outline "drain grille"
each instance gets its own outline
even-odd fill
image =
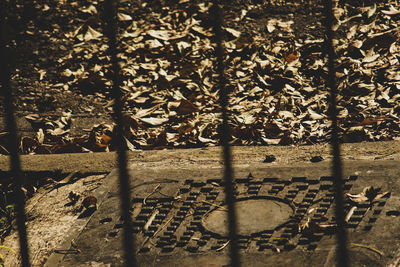
[[[228,238],[215,231],[207,230],[204,226],[204,219],[212,212],[216,210],[224,210],[224,184],[222,179],[212,179],[201,181],[187,179],[180,186],[176,194],[172,196],[163,193],[161,185],[154,186],[149,195],[144,198],[134,198],[132,207],[134,231],[138,241],[137,248],[140,253],[179,253],[183,251],[194,253],[223,250],[229,243]],[[329,176],[324,176],[317,179],[309,179],[305,177],[294,177],[288,180],[281,180],[277,178],[255,179],[250,174],[248,178],[234,180],[236,198],[241,201],[264,198],[279,200],[291,206],[293,210],[289,218],[284,224],[272,229],[268,228],[260,231],[239,237],[239,246],[241,250],[262,251],[270,249],[277,251],[290,250],[299,247],[311,250],[315,249],[321,239],[325,236],[331,236],[335,233],[334,198],[333,178]],[[346,227],[359,231],[369,231],[379,216],[389,196],[386,196],[374,204],[366,203],[353,203],[349,200],[345,201],[345,214],[350,213]],[[343,181],[343,191],[348,194],[358,176],[350,176]],[[152,196],[157,192],[157,197]]]

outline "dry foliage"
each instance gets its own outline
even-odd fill
[[[156,149],[218,145],[218,126],[221,122],[216,72],[215,43],[213,33],[214,17],[209,14],[212,6],[209,2],[180,0],[154,3],[143,1],[121,1],[118,13],[119,26],[118,55],[121,69],[123,97],[125,112],[123,127],[127,149]],[[325,82],[327,73],[322,21],[322,6],[305,6],[295,1],[284,13],[285,7],[275,10],[274,5],[260,4],[250,1],[237,2],[224,5],[226,22],[223,28],[227,85],[230,93],[229,111],[231,116],[232,145],[271,145],[310,144],[326,142],[330,139],[330,123],[328,109],[329,92]],[[398,140],[400,136],[399,117],[400,80],[399,9],[387,2],[367,5],[354,5],[350,2],[335,7],[335,29],[337,36],[334,42],[337,54],[336,76],[339,92],[338,101],[340,137],[343,142]],[[74,94],[93,95],[106,111],[112,112],[113,100],[109,99],[110,81],[110,66],[106,39],[101,27],[102,2],[90,1],[85,5],[78,1],[56,2],[50,6],[46,4],[39,6],[44,14],[51,14],[57,10],[76,8],[75,17],[71,17],[69,27],[54,24],[56,31],[48,32],[49,38],[63,37],[68,43],[74,44],[55,62],[58,71],[56,79],[49,79],[55,89],[70,91]],[[87,135],[76,137],[69,136],[68,130],[71,125],[71,110],[57,120],[47,120],[37,115],[26,117],[38,131],[37,138],[22,138],[21,153],[57,153],[113,150],[114,125],[97,125],[89,129]],[[47,79],[47,70],[36,70],[41,79]],[[7,144],[0,144],[0,153],[7,153]]]

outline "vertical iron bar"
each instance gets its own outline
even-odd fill
[[[225,190],[226,202],[228,206],[229,235],[230,245],[231,262],[230,266],[235,267],[239,267],[240,265],[239,249],[238,244],[237,229],[235,209],[235,200],[233,184],[233,172],[231,160],[231,151],[229,143],[230,132],[229,123],[229,118],[227,110],[228,100],[229,102],[224,71],[225,68],[224,63],[224,51],[222,45],[222,32],[221,28],[223,24],[223,11],[218,4],[219,0],[214,0],[211,14],[214,15],[215,24],[214,27],[216,42],[217,71],[218,75],[219,99],[222,110],[222,123],[220,131],[220,140],[223,147],[223,155],[225,168],[224,170]]]
[[[331,138],[332,152],[334,157],[332,169],[334,178],[335,196],[335,216],[338,227],[337,238],[337,246],[338,244],[337,253],[337,266],[344,267],[349,266],[349,261],[347,247],[347,239],[345,227],[343,200],[343,192],[342,187],[343,183],[342,178],[342,165],[340,157],[340,150],[338,134],[337,116],[336,97],[338,92],[337,91],[335,75],[335,68],[334,64],[335,58],[335,53],[333,45],[333,41],[334,33],[332,29],[333,23],[333,11],[332,0],[324,0],[326,19],[325,23],[326,29],[326,52],[328,56],[328,86],[330,89],[330,115],[332,123],[332,134]]]
[[[136,262],[133,237],[132,225],[132,221],[129,210],[130,208],[130,189],[129,176],[127,168],[127,164],[126,145],[124,141],[123,134],[122,103],[121,99],[122,95],[120,88],[121,83],[120,68],[118,64],[117,53],[117,42],[116,38],[117,34],[116,11],[116,6],[119,1],[107,0],[105,2],[105,16],[106,26],[105,30],[108,38],[109,52],[111,56],[112,72],[112,77],[113,83],[112,92],[115,102],[113,107],[114,109],[115,120],[117,124],[116,127],[116,136],[118,159],[118,163],[120,187],[121,205],[123,224],[123,243],[125,255],[125,266],[131,267],[136,266]]]
[[[21,189],[22,183],[22,175],[20,159],[18,153],[17,127],[14,115],[13,99],[10,81],[9,56],[8,49],[8,39],[6,21],[6,15],[7,9],[5,5],[5,1],[1,1],[0,8],[0,83],[2,87],[2,94],[4,98],[4,105],[6,116],[6,123],[8,134],[8,140],[10,156],[11,172],[14,177],[14,192],[16,195],[17,213],[16,218],[19,236],[20,253],[23,267],[30,267],[29,257],[29,253],[26,228],[25,223],[25,195]]]

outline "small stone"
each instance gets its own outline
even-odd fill
[[[310,161],[314,163],[323,161],[325,159],[321,156],[315,156],[311,158]]]
[[[277,158],[273,155],[266,155],[266,156],[263,162],[266,163],[270,163],[275,161],[276,159]]]

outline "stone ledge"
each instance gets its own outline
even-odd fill
[[[108,172],[117,167],[115,151],[107,153],[90,153],[68,154],[38,155],[22,155],[21,158],[22,169],[26,171],[56,171],[69,172],[76,171],[92,173]],[[235,165],[245,165],[253,163],[261,163],[265,160],[266,155],[274,155],[276,159],[273,163],[263,163],[266,166],[287,166],[300,165],[304,163],[309,163],[311,158],[318,155],[323,157],[324,161],[329,161],[332,157],[330,153],[330,147],[327,143],[323,145],[303,146],[275,146],[253,147],[232,147],[233,161]],[[186,149],[181,149],[141,151],[128,152],[128,158],[129,162],[142,166],[173,166],[182,167],[195,164],[213,166],[221,166],[222,162],[221,157],[222,148],[218,147],[206,147],[208,148]],[[341,147],[341,155],[343,160],[383,160],[387,159],[391,160],[400,159],[400,141],[384,142],[344,144]],[[9,160],[7,156],[0,156],[0,171],[9,171]]]

